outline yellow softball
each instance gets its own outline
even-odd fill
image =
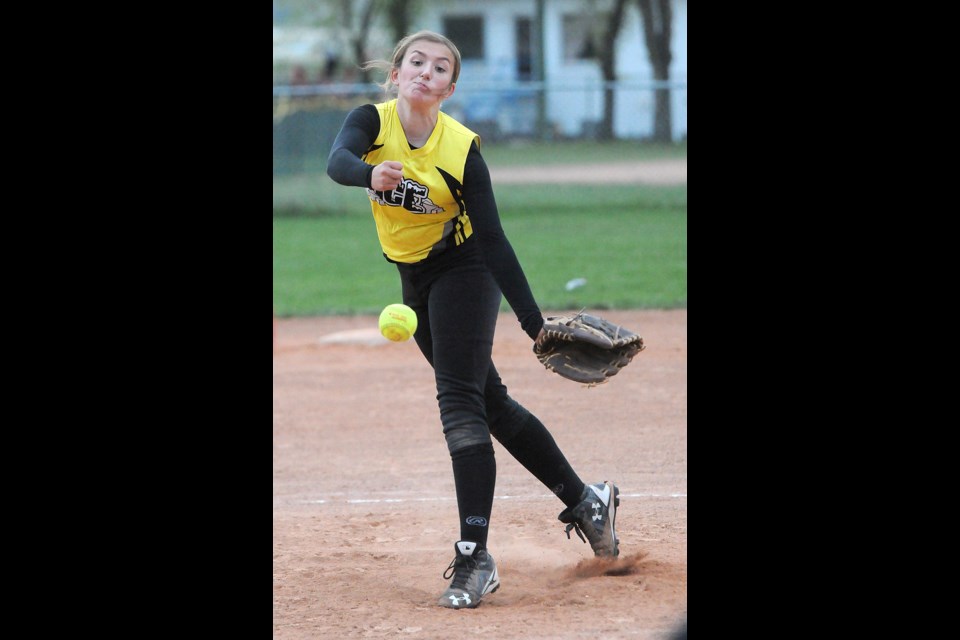
[[[408,340],[416,331],[418,324],[416,313],[409,306],[397,303],[386,306],[379,316],[379,328],[382,335],[391,341],[400,342]]]

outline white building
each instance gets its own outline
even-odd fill
[[[442,108],[484,136],[534,134],[537,122],[538,90],[545,90],[546,121],[554,134],[572,137],[590,135],[603,116],[603,80],[598,60],[592,53],[596,45],[590,41],[603,33],[606,16],[612,6],[612,0],[450,0],[423,4],[422,14],[412,19],[411,30],[430,29],[445,34],[457,44],[463,58],[461,77],[454,95]],[[615,103],[613,129],[617,138],[643,138],[653,134],[655,79],[644,40],[641,15],[635,2],[628,2],[617,42]],[[687,138],[686,98],[687,40],[686,0],[673,0],[670,78],[672,130],[674,141]],[[538,54],[534,31],[537,10],[543,8],[543,85],[537,83],[533,66]],[[281,54],[289,61],[296,49],[284,31],[274,28],[275,62]],[[324,49],[323,36],[313,36],[320,39],[311,46],[298,45],[305,54],[315,56]],[[392,48],[392,42],[387,45],[381,25],[372,41]],[[376,55],[389,57],[390,48]]]
[[[464,59],[460,82],[453,97],[444,106],[444,110],[470,123],[494,121],[504,133],[525,133],[535,120],[536,92],[520,83],[532,79],[531,59],[536,55],[532,29],[537,10],[537,0],[453,0],[434,5],[418,26],[439,31],[455,41]],[[604,21],[613,3],[609,0],[543,0],[543,50],[547,119],[559,135],[578,136],[588,133],[603,116],[603,80],[598,60],[590,55],[590,31],[602,33]],[[614,135],[621,138],[637,138],[652,135],[654,111],[653,73],[644,39],[641,15],[635,2],[628,2],[617,43],[616,68],[618,88],[615,94]],[[687,39],[686,0],[673,0],[671,60],[670,72],[673,136],[676,140],[686,138],[686,97]]]

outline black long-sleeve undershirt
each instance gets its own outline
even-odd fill
[[[473,231],[473,238],[478,244],[479,252],[525,332],[534,340],[543,324],[543,318],[515,252],[505,234],[499,216],[488,168],[475,142],[468,153],[464,167],[463,200]],[[360,159],[379,135],[379,115],[374,105],[368,104],[356,108],[348,114],[328,156],[327,175],[341,185],[371,188],[373,166]]]

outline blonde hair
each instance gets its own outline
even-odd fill
[[[391,80],[391,73],[393,69],[399,69],[408,50],[413,43],[419,41],[428,41],[446,46],[451,52],[454,58],[451,84],[457,82],[461,69],[461,55],[455,44],[448,38],[438,33],[427,30],[422,30],[415,33],[408,35],[399,41],[394,49],[391,60],[376,60],[366,61],[360,66],[361,70],[380,69],[386,72],[385,80],[378,85],[386,92],[390,93],[396,90]]]

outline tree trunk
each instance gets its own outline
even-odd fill
[[[604,83],[603,114],[597,135],[600,140],[612,140],[615,136],[613,126],[615,102],[615,93],[612,83],[616,81],[616,45],[621,26],[626,0],[616,0],[609,17],[599,51],[599,58],[602,76]]]
[[[538,82],[540,87],[537,93],[537,111],[536,134],[539,140],[548,140],[552,139],[547,113],[546,79],[545,70],[545,40],[544,35],[545,13],[545,0],[536,0],[535,18],[531,24],[532,30],[531,36],[534,52],[532,68],[534,81]]]
[[[361,13],[358,27],[355,36],[352,41],[354,52],[358,65],[362,65],[367,59],[368,53],[366,49],[366,44],[375,11],[376,0],[368,0]],[[361,69],[360,72],[359,82],[365,84],[370,82],[370,71],[366,69]]]
[[[638,0],[643,22],[645,40],[656,82],[667,82],[669,78],[669,69],[672,59],[670,47],[672,31],[672,15],[671,0]],[[655,89],[655,116],[653,140],[657,142],[672,142],[672,127],[670,89],[665,87]]]
[[[412,0],[389,0],[386,4],[384,11],[392,33],[394,43],[398,42],[410,33],[411,15],[414,8]]]

